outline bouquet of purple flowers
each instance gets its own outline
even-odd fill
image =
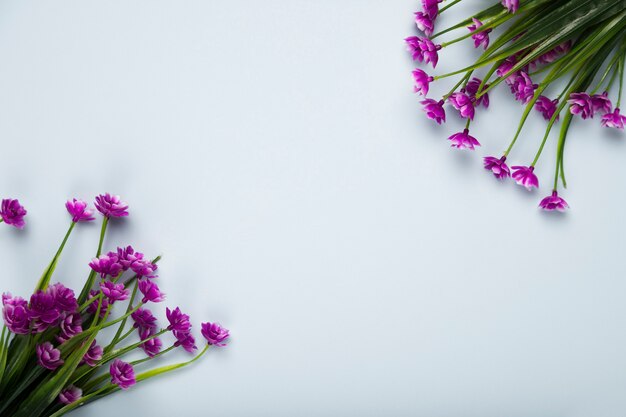
[[[511,132],[511,141],[500,156],[485,156],[483,166],[499,179],[513,178],[516,183],[529,189],[538,188],[540,183],[534,172],[553,128],[560,121],[560,130],[555,158],[552,193],[540,202],[540,208],[549,211],[564,211],[569,205],[558,193],[559,182],[565,188],[564,152],[569,128],[575,118],[590,119],[598,116],[603,127],[623,130],[626,123],[626,117],[620,112],[626,52],[626,0],[503,0],[450,27],[436,32],[434,24],[440,15],[462,0],[451,0],[440,9],[441,0],[422,0],[423,9],[415,13],[415,23],[424,36],[412,36],[405,39],[413,59],[436,68],[440,50],[470,37],[475,48],[484,50],[475,62],[446,74],[431,76],[421,69],[414,69],[415,92],[427,96],[433,81],[458,75],[459,80],[453,88],[439,99],[426,98],[421,103],[428,117],[439,124],[446,121],[445,103],[450,104],[466,122],[465,129],[448,137],[453,148],[473,150],[481,144],[470,133],[470,126],[480,108],[489,106],[489,91],[501,84],[507,85],[515,99],[524,105],[517,128]],[[507,162],[533,108],[547,121],[546,130],[531,164],[508,166]],[[437,41],[440,37],[456,30],[466,30],[464,34],[443,42]],[[490,38],[493,31],[498,33],[494,41]],[[480,78],[475,75],[481,70],[485,73]]]
[[[8,293],[2,294],[2,312],[4,323],[0,336],[0,416],[28,417],[49,416],[60,416],[80,406],[101,398],[121,389],[126,390],[138,382],[189,365],[205,354],[210,346],[224,347],[230,331],[215,323],[202,323],[201,332],[206,342],[203,348],[188,361],[139,371],[137,369],[152,360],[180,347],[191,353],[197,350],[190,317],[178,308],[166,310],[168,325],[162,329],[148,307],[165,299],[157,284],[157,264],[160,258],[149,259],[129,245],[104,254],[102,250],[108,223],[117,218],[128,216],[128,205],[109,193],[95,197],[95,207],[103,217],[96,256],[89,264],[90,270],[86,281],[79,295],[61,283],[51,284],[51,279],[69,237],[77,223],[95,221],[94,213],[84,201],[74,199],[66,202],[66,207],[71,217],[70,226],[59,248],[44,272],[28,300]],[[3,199],[0,208],[0,222],[22,229],[27,212],[17,199]],[[146,354],[141,359],[125,362],[122,357],[138,350]],[[118,327],[105,344],[101,339],[103,330]],[[125,308],[115,319],[111,316],[114,306],[127,302]],[[167,333],[171,334],[172,344],[165,349],[161,338]]]

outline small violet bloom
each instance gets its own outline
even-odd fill
[[[608,92],[604,92],[603,94],[596,94],[591,96],[591,100],[592,108],[594,113],[602,114],[603,115],[612,112],[612,104],[608,96]]]
[[[412,73],[415,84],[414,87],[414,92],[424,96],[428,95],[430,83],[435,79],[427,74],[427,73],[420,69],[415,69]]]
[[[474,77],[465,85],[465,90],[469,97],[475,99],[481,84],[482,80],[478,78]],[[490,102],[488,92],[479,97],[476,101],[476,106],[480,106],[482,104],[486,108],[488,108]],[[489,84],[485,84],[481,91],[483,91],[489,87]]]
[[[593,106],[591,97],[587,93],[584,92],[580,93],[572,93],[568,102],[570,105],[570,110],[571,114],[576,115],[580,115],[583,119],[592,118],[593,116]]]
[[[58,310],[62,313],[72,313],[76,312],[78,308],[78,304],[73,290],[66,287],[60,283],[56,283],[56,284],[49,286],[47,291],[54,297],[55,305]]]
[[[520,185],[525,187],[527,190],[531,190],[533,187],[538,188],[539,186],[538,178],[534,173],[534,166],[528,166],[530,167],[522,166],[512,166],[513,171],[512,176],[516,183]]]
[[[128,204],[122,202],[119,196],[108,194],[110,193],[105,193],[95,197],[95,206],[98,211],[104,216],[109,218],[112,217],[123,217],[128,216]]]
[[[439,10],[438,7],[438,3],[440,3],[444,0],[422,0],[422,6],[424,10],[425,13],[434,21],[438,15]]]
[[[173,334],[177,340],[174,344],[176,346],[182,346],[188,353],[193,353],[197,348],[195,344],[195,340],[192,334],[188,332],[178,332],[174,331]]]
[[[554,115],[556,111],[559,100],[557,99],[552,100],[542,95],[538,97],[538,99],[535,104],[535,109],[541,113],[546,120],[551,120]],[[556,120],[560,119],[557,115]]]
[[[65,206],[68,212],[72,217],[72,221],[76,223],[79,222],[83,222],[92,221],[96,219],[93,215],[95,211],[88,209],[88,204],[82,200],[78,200],[74,198],[74,199],[67,201]]]
[[[24,217],[26,216],[27,212],[17,199],[3,199],[0,206],[0,217],[3,222],[9,225],[11,225],[21,230],[25,225]]]
[[[415,22],[418,29],[423,32],[427,36],[432,36],[434,29],[434,22],[428,14],[420,11],[415,13]]]
[[[29,332],[30,319],[27,301],[20,297],[13,297],[8,293],[4,293],[2,296],[3,310],[3,315],[4,323],[11,332],[15,334],[28,334]]]
[[[501,2],[504,7],[510,12],[508,13],[516,13],[519,7],[519,0],[502,0]]]
[[[532,80],[526,72],[520,71],[516,76],[514,82],[510,87],[513,94],[515,94],[515,99],[526,105],[533,97],[538,86],[537,84],[533,84]]]
[[[428,38],[412,36],[405,39],[408,49],[412,56],[413,60],[426,63],[426,64],[431,63],[434,69],[438,62],[438,52],[441,48],[441,45],[436,45]]]
[[[499,158],[491,156],[484,157],[484,168],[491,171],[496,178],[500,179],[504,179],[510,177],[510,170],[505,162],[507,158],[503,156]]]
[[[64,404],[71,404],[79,400],[82,396],[82,390],[74,385],[70,385],[60,392],[59,397],[59,401]]]
[[[81,360],[81,364],[84,363],[91,367],[95,367],[102,358],[103,356],[103,351],[102,347],[96,344],[96,340],[93,340],[88,350]]]
[[[569,206],[567,202],[562,198],[558,196],[558,193],[555,189],[550,196],[546,197],[540,202],[539,207],[547,211],[557,211],[564,212]]]
[[[127,389],[135,384],[136,382],[134,370],[132,365],[123,361],[119,359],[116,359],[111,363],[110,368],[111,382],[116,385],[117,385],[122,389]]]
[[[156,283],[148,279],[140,279],[138,282],[140,292],[144,295],[142,302],[144,303],[149,302],[162,302],[165,298],[165,294],[160,291]]]
[[[124,284],[117,284],[107,280],[100,282],[100,287],[105,297],[107,297],[110,305],[117,301],[122,301],[128,299],[129,295],[129,290],[126,289]]]
[[[191,328],[190,318],[187,314],[183,314],[178,306],[173,310],[168,309],[170,308],[166,308],[166,316],[170,324],[167,328],[168,330],[172,331],[183,332],[181,333],[189,332]]]
[[[616,108],[612,113],[608,113],[603,116],[601,121],[601,125],[605,127],[618,129],[623,130],[626,124],[626,116],[620,114],[620,108]]]
[[[61,358],[61,353],[59,349],[54,348],[50,342],[45,342],[36,346],[36,352],[38,360],[39,365],[50,370],[55,370],[65,362]]]
[[[474,105],[475,99],[471,98],[470,96],[463,92],[456,92],[451,95],[448,100],[459,113],[462,118],[468,118],[471,120],[473,120],[475,114],[475,110]]]
[[[140,308],[130,315],[134,321],[133,327],[137,328],[141,332],[145,330],[149,330],[151,334],[156,328],[156,324],[157,320],[150,310],[143,308]]]
[[[73,314],[69,314],[62,318],[59,324],[60,332],[56,337],[56,339],[59,343],[63,343],[71,338],[76,335],[82,332],[82,319],[80,314],[77,313]]]
[[[162,346],[162,341],[157,337],[150,339],[140,345],[140,346],[149,357],[153,357],[158,354],[161,350]]]
[[[98,258],[93,258],[89,265],[92,270],[100,274],[103,279],[108,275],[114,277],[118,276],[123,270],[122,265],[118,261],[118,257],[114,253],[110,252],[108,254],[102,255]]]
[[[423,106],[423,110],[425,111],[428,118],[437,122],[435,123],[441,124],[446,121],[446,115],[445,110],[443,106],[445,102],[442,100],[438,101],[431,99],[427,99],[420,102]]]
[[[454,147],[460,149],[465,149],[474,150],[476,146],[481,146],[477,139],[470,135],[468,129],[464,129],[464,131],[459,133],[454,134],[448,138],[452,143],[451,147]]]
[[[203,336],[207,341],[209,345],[212,345],[220,347],[227,346],[224,342],[229,336],[229,330],[224,328],[220,324],[207,322],[201,324],[201,332]]]
[[[60,313],[56,306],[55,298],[51,292],[45,292],[40,290],[33,294],[30,299],[29,318],[34,321],[33,323],[33,330],[37,333],[41,333],[51,326],[55,325],[60,317]]]
[[[492,31],[492,29],[488,29],[486,30],[480,31],[472,35],[472,39],[474,40],[474,44],[475,48],[479,48],[482,45],[485,50],[488,48],[490,40],[489,35]],[[467,28],[472,32],[477,31],[484,24],[479,20],[475,18],[472,18],[473,24]]]

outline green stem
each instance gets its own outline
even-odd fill
[[[121,323],[119,327],[110,344],[105,348],[105,352],[109,351],[114,348],[119,341],[122,333],[124,329],[127,319],[124,319]],[[132,307],[138,288],[138,282],[136,279],[135,281],[133,289],[127,308],[126,312],[128,313]],[[131,330],[132,332],[132,327]]]
[[[439,15],[445,11],[461,1],[463,0],[454,0],[439,10]]]
[[[58,249],[50,263],[42,275],[34,291],[44,290],[47,288],[58,261],[63,250],[76,223],[72,221],[69,228],[64,237],[61,244]]]
[[[78,299],[79,305],[85,302],[94,283],[96,275],[96,272],[92,270],[84,286]],[[99,257],[102,251],[102,248],[105,235],[109,219],[108,217],[104,216],[102,224],[101,229],[96,257]]]

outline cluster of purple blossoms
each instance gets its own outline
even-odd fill
[[[195,340],[191,332],[191,325],[189,316],[182,313],[177,306],[174,310],[166,309],[166,315],[170,325],[166,328],[170,330],[176,339],[175,346],[182,346],[187,351],[191,353],[196,349]]]
[[[22,229],[25,225],[24,217],[26,216],[27,210],[21,205],[17,199],[2,199],[0,206],[0,221],[17,228]]]
[[[580,116],[583,119],[593,118],[597,114],[602,115],[601,126],[623,130],[626,123],[626,117],[620,113],[619,107],[613,108],[612,102],[608,97],[608,91],[601,94],[595,94],[591,95],[585,92],[572,93],[568,101],[570,105],[570,110],[571,114]]]

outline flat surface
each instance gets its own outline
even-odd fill
[[[26,295],[53,254],[69,223],[62,203],[73,196],[89,199],[103,190],[122,195],[131,205],[131,217],[114,224],[105,248],[130,243],[150,255],[162,253],[161,282],[170,306],[180,305],[195,321],[216,320],[233,330],[229,348],[213,352],[195,366],[84,408],[75,416],[110,416],[112,412],[158,416],[320,416],[570,416],[619,417],[626,411],[626,360],[624,248],[625,136],[608,135],[594,123],[576,122],[565,154],[570,189],[563,193],[573,208],[566,216],[545,216],[535,206],[548,192],[554,165],[552,139],[538,167],[542,190],[530,194],[510,183],[500,184],[481,168],[481,156],[500,153],[509,140],[522,110],[503,89],[492,95],[493,109],[480,115],[472,131],[484,146],[473,154],[451,150],[445,138],[463,125],[455,116],[442,129],[425,120],[411,88],[411,63],[401,39],[413,33],[412,16],[416,1],[120,1],[70,1],[38,2],[13,0],[0,4],[0,135],[2,139],[0,195],[20,197],[29,210],[25,232],[0,228],[1,288]],[[97,241],[98,225],[81,225],[72,237],[55,277],[75,287],[81,286]],[[534,115],[511,159],[515,163],[530,163],[546,123]],[[442,55],[442,71],[477,54],[467,44]]]

